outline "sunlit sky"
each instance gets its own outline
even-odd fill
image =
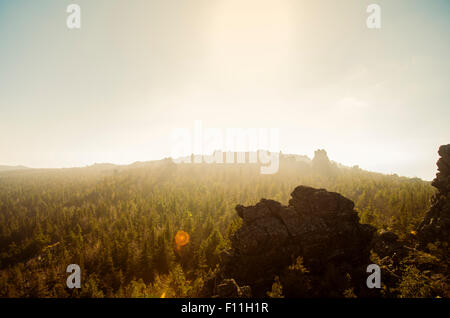
[[[314,150],[324,147],[331,159],[350,166],[357,165],[364,169],[432,180],[436,171],[438,145],[450,143],[450,1],[310,0],[94,0],[27,0],[0,0],[0,165],[23,165],[31,167],[71,167],[103,162],[122,164],[165,158],[171,154],[171,132],[177,128],[192,128],[195,120],[201,120],[206,127],[279,128],[281,151],[313,156]],[[71,30],[66,27],[66,6],[74,2],[81,6],[81,30]],[[381,5],[381,30],[366,28],[366,8],[371,2]]]

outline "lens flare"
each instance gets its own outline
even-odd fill
[[[175,238],[175,243],[178,251],[181,247],[187,245],[189,242],[189,235],[187,232],[180,230],[176,233]]]

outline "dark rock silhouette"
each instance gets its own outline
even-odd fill
[[[328,172],[331,168],[331,163],[327,154],[327,152],[323,149],[319,149],[314,152],[314,157],[312,160],[312,166],[316,171],[323,172]]]
[[[450,144],[446,145],[442,145],[438,152],[441,157],[437,162],[438,172],[435,179],[433,180],[432,185],[437,188],[438,191],[433,199],[433,205],[427,213],[423,221],[418,228],[417,233],[418,239],[422,247],[426,246],[426,244],[435,242],[436,241],[450,243]]]
[[[370,245],[376,229],[370,225],[360,224],[353,202],[337,193],[303,186],[299,186],[292,192],[288,207],[275,201],[263,199],[254,206],[245,207],[238,204],[236,211],[243,220],[243,226],[232,236],[232,249],[223,255],[223,269],[219,276],[223,278],[234,278],[239,285],[250,285],[254,297],[266,296],[266,292],[270,290],[275,276],[279,276],[287,297],[298,297],[341,296],[345,289],[355,286],[354,292],[358,293],[360,287],[365,287],[366,269],[369,262]],[[299,280],[304,286],[298,286]]]
[[[336,164],[336,163],[330,161],[326,151],[323,149],[319,149],[315,151],[314,159],[313,157],[312,162],[312,168],[314,172],[323,175],[330,177],[336,174],[339,170]]]

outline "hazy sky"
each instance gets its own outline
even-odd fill
[[[167,157],[171,152],[170,136],[174,128],[192,128],[194,120],[200,119],[206,127],[280,128],[280,145],[283,152],[312,155],[316,148],[325,148],[332,160],[374,171],[433,179],[438,145],[450,142],[450,1],[312,0],[308,1],[294,0],[77,0],[0,0],[0,165],[24,165],[32,167],[65,167],[89,165],[96,162],[129,163]],[[382,29],[376,30],[366,28],[366,6],[377,2],[381,7]],[[66,6],[72,3],[80,4],[82,23],[80,31],[66,28]]]

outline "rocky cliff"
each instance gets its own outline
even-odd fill
[[[433,205],[418,228],[418,238],[422,246],[426,247],[426,244],[435,242],[436,241],[444,242],[448,244],[450,243],[450,144],[440,146],[438,153],[441,156],[437,163],[438,171],[435,179],[433,180],[432,185],[437,188],[438,191],[433,200]]]
[[[252,295],[257,297],[266,296],[266,292],[270,290],[276,276],[278,275],[287,296],[296,297],[341,296],[346,288],[365,285],[366,268],[369,263],[370,244],[376,229],[372,226],[359,223],[359,218],[354,208],[353,202],[337,193],[303,186],[299,186],[292,192],[288,207],[275,201],[263,199],[254,206],[237,206],[236,211],[243,221],[242,227],[232,236],[232,249],[223,254],[222,271],[219,276],[223,278],[234,278],[238,285],[251,286]]]

